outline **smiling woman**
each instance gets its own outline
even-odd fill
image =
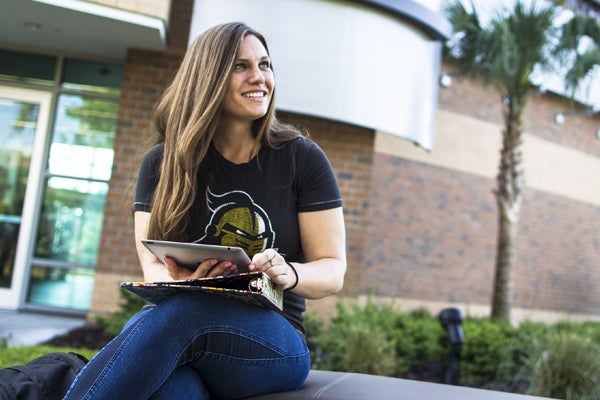
[[[146,399],[150,398],[235,399],[267,393],[295,390],[301,386],[309,373],[310,361],[302,315],[305,309],[305,298],[317,299],[338,292],[342,286],[346,268],[345,231],[340,192],[334,173],[323,151],[294,127],[277,121],[274,104],[275,84],[267,43],[264,37],[243,23],[230,23],[216,26],[201,34],[190,46],[173,81],[157,105],[154,121],[156,141],[144,158],[139,172],[134,205],[135,240],[145,281],[185,280],[234,274],[243,268],[266,275],[283,293],[283,310],[269,310],[219,296],[199,293],[180,294],[144,309],[134,316],[115,339],[101,350],[75,382],[65,399]],[[164,240],[241,247],[252,261],[240,267],[228,259],[207,259],[190,269],[169,258],[160,259],[142,245],[143,239]],[[235,375],[236,385],[228,384]]]

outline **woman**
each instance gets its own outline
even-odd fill
[[[281,123],[275,118],[274,103],[275,83],[266,41],[260,34],[239,22],[212,27],[195,40],[188,51],[176,76],[157,106],[154,124],[158,137],[157,143],[145,156],[140,169],[134,208],[136,246],[146,282],[225,275],[236,272],[237,266],[228,261],[205,260],[193,272],[170,259],[159,260],[139,243],[143,238],[240,246],[251,256],[250,270],[265,272],[278,287],[284,290],[284,309],[281,313],[214,295],[194,293],[177,295],[155,306],[147,307],[131,319],[120,334],[97,355],[77,378],[65,399],[239,399],[263,393],[294,390],[304,382],[310,368],[309,354],[305,341],[302,315],[305,298],[318,299],[341,290],[346,267],[344,226],[339,189],[330,165],[322,151],[293,127]]]

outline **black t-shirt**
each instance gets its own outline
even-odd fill
[[[297,213],[323,210],[340,207],[342,202],[338,185],[330,164],[322,150],[312,141],[300,136],[278,149],[263,147],[256,158],[245,164],[234,164],[222,157],[212,145],[200,168],[198,176],[198,187],[207,190],[199,190],[192,213],[195,217],[188,241],[241,247],[251,256],[268,248],[274,248],[290,262],[305,262],[301,246]],[[140,168],[133,211],[150,211],[154,192],[157,184],[164,145],[160,144],[150,150],[144,158]],[[305,309],[305,300],[301,296],[285,291],[283,315],[299,330],[304,333],[302,313]]]

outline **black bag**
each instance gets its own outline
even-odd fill
[[[37,358],[22,366],[12,366],[0,370],[0,400],[60,400],[66,393],[74,379],[79,372],[88,361],[86,357],[72,352],[66,353],[57,352],[47,354]]]

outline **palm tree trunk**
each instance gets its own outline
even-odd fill
[[[511,212],[508,208],[500,205],[499,218],[499,222],[496,265],[491,317],[495,318],[499,318],[510,321],[514,295],[514,272],[516,264],[516,248],[518,225],[517,221],[510,216]],[[500,203],[500,198],[497,203]]]
[[[510,321],[514,294],[514,273],[516,262],[518,225],[522,200],[522,189],[524,184],[522,160],[522,124],[521,117],[524,105],[519,102],[512,102],[510,98],[504,112],[505,126],[499,171],[497,178],[497,188],[495,193],[499,211],[498,221],[499,225],[498,230],[497,253],[491,317],[498,318]]]

